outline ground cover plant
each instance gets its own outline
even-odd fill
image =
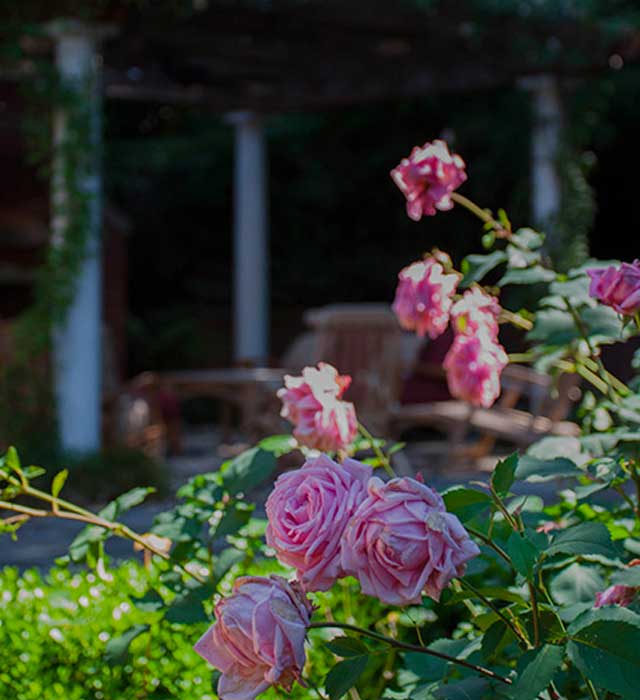
[[[126,629],[118,629],[93,650],[114,677],[126,672],[129,655],[152,662],[155,647],[180,649],[182,664],[158,692],[137,676],[137,697],[207,697],[215,692],[223,700],[249,700],[291,692],[294,697],[438,700],[445,698],[608,700],[637,697],[640,589],[640,399],[638,382],[624,383],[602,363],[601,348],[637,335],[640,323],[640,262],[593,261],[560,275],[549,267],[542,234],[529,228],[514,228],[506,213],[485,210],[458,192],[467,178],[465,163],[440,140],[417,147],[391,173],[406,199],[407,213],[413,220],[464,208],[480,219],[482,252],[468,256],[457,271],[447,253],[434,249],[401,270],[393,308],[403,328],[437,339],[450,325],[455,337],[444,363],[451,395],[479,408],[491,407],[500,393],[500,375],[509,362],[528,363],[557,380],[569,372],[580,376],[585,388],[579,409],[582,431],[578,438],[544,438],[523,454],[516,453],[497,463],[491,476],[438,493],[425,483],[418,463],[413,477],[394,474],[393,453],[402,447],[372,436],[358,418],[358,407],[347,401],[350,378],[325,362],[286,379],[279,393],[283,415],[293,426],[292,434],[269,437],[212,473],[197,476],[179,490],[177,506],[158,516],[150,533],[136,533],[119,521],[122,513],[144,501],[150,489],[132,489],[95,514],[60,497],[68,473],[62,470],[45,489],[38,486],[39,468],[22,465],[14,449],[0,461],[2,528],[13,537],[30,518],[59,517],[85,522],[88,526],[69,546],[69,565],[86,564],[96,577],[126,576],[127,567],[112,570],[103,550],[108,536],[128,537],[144,554],[144,567],[130,567],[132,580],[118,590],[135,610]],[[257,517],[247,492],[273,478],[279,456],[297,454],[300,466],[278,476],[266,503],[266,519]],[[500,296],[504,287],[535,284],[536,309],[509,308]],[[500,324],[512,324],[527,332],[528,350],[510,356],[500,342]],[[521,484],[563,479],[561,489],[550,497],[519,495]],[[213,669],[202,690],[181,689],[177,680],[205,667],[199,654]],[[8,599],[4,610],[19,609],[19,597]],[[65,677],[64,660],[52,664]]]

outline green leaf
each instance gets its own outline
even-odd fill
[[[109,666],[122,665],[125,661],[128,653],[129,647],[133,640],[150,629],[148,624],[137,624],[128,629],[125,633],[118,637],[113,638],[107,643],[104,657],[105,661]]]
[[[449,489],[442,494],[447,511],[451,512],[459,518],[462,523],[467,522],[488,508],[491,503],[491,497],[486,493],[473,489],[457,486]]]
[[[234,534],[248,523],[255,508],[254,504],[249,504],[242,502],[235,502],[228,505],[222,512],[220,519],[211,526],[209,534],[213,537],[223,537],[230,534]]]
[[[213,581],[217,584],[232,567],[244,559],[246,555],[246,553],[230,546],[218,554],[214,561],[213,570]]]
[[[442,678],[450,662],[440,658],[417,652],[409,652],[404,655],[405,666],[420,679],[424,681],[434,681]],[[468,640],[455,640],[444,638],[435,641],[427,648],[456,657],[465,649],[468,644]]]
[[[165,607],[165,603],[163,599],[157,591],[153,589],[149,589],[142,597],[138,598],[133,597],[132,600],[136,608],[144,612],[156,612]]]
[[[512,238],[519,244],[533,250],[540,248],[543,244],[545,239],[545,235],[530,228],[520,228],[513,234]]]
[[[335,665],[329,672],[325,679],[325,689],[329,696],[330,700],[338,700],[343,697],[348,690],[353,687],[365,669],[368,661],[368,656],[364,655],[343,660]]]
[[[299,448],[297,441],[289,434],[285,434],[283,435],[274,435],[263,439],[256,445],[260,448],[266,451],[273,453],[275,457],[280,457],[293,451]]]
[[[521,269],[512,269],[508,270],[498,283],[498,286],[505,286],[509,284],[530,284],[545,283],[553,281],[556,277],[556,273],[551,270],[538,266]]]
[[[495,251],[488,255],[473,254],[465,257],[462,263],[462,271],[465,277],[460,284],[460,288],[466,288],[475,282],[479,281],[490,271],[500,264],[507,260],[507,254],[503,251]]]
[[[339,636],[326,643],[326,645],[332,653],[343,658],[367,655],[368,650],[364,643],[355,637],[345,636]]]
[[[271,476],[277,465],[275,454],[259,447],[254,447],[223,465],[220,470],[225,488],[233,495],[259,486]]]
[[[568,649],[569,657],[576,667],[597,686],[618,694],[627,700],[638,700],[638,680],[640,676],[640,616],[627,609],[618,607],[606,607],[596,610],[588,611],[575,620],[568,628],[569,640]]]
[[[17,451],[14,446],[10,446],[7,451],[4,460],[5,466],[19,474],[21,471],[21,465],[19,456]]]
[[[459,682],[443,685],[435,691],[433,695],[438,700],[483,700],[490,687],[489,683],[485,679],[479,678],[468,678]]]
[[[587,555],[591,554],[614,558],[617,556],[617,549],[612,545],[610,533],[604,524],[596,522],[588,522],[567,528],[559,533],[544,552],[546,556],[551,557],[557,554],[580,555]]]
[[[561,667],[565,653],[565,647],[546,644],[539,648],[528,651],[521,658],[518,664],[518,679],[510,690],[510,695],[516,700],[534,700],[551,682]]]
[[[501,646],[503,641],[510,630],[503,620],[498,619],[488,628],[482,638],[482,642],[481,649],[483,657],[487,660],[490,660],[496,653]]]
[[[574,605],[579,603],[594,602],[596,593],[604,589],[605,584],[596,567],[573,563],[550,580],[550,591],[554,600],[559,604],[565,606]]]
[[[57,498],[61,491],[68,477],[69,472],[65,469],[57,473],[53,479],[51,489],[51,493],[54,498]]]
[[[192,624],[209,621],[209,617],[206,613],[203,607],[202,602],[213,595],[215,588],[213,584],[207,583],[176,597],[163,618],[170,623]]]
[[[611,577],[611,583],[616,584],[620,584],[628,586],[640,587],[640,566],[633,566],[617,572]]]
[[[136,487],[122,494],[108,504],[99,512],[99,516],[107,520],[116,520],[124,513],[143,502],[148,495],[155,492],[155,489],[150,487]]]
[[[23,473],[26,478],[30,481],[35,479],[47,473],[45,469],[39,466],[31,465],[23,468]]]
[[[491,477],[491,485],[498,496],[503,497],[507,495],[514,481],[516,470],[518,466],[519,458],[517,451],[505,459],[498,462]]]
[[[584,471],[578,468],[572,460],[562,457],[558,457],[551,459],[545,459],[539,458],[529,455],[525,455],[520,458],[517,470],[515,476],[517,480],[526,480],[538,482],[561,477],[577,476],[584,475]]]
[[[526,536],[514,531],[510,536],[507,542],[506,550],[516,571],[529,580],[531,580],[540,552],[537,546]]]

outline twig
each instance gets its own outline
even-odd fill
[[[392,467],[389,459],[376,443],[376,441],[372,434],[369,432],[363,424],[359,422],[358,427],[361,434],[370,444],[377,458],[387,473],[391,478],[395,478],[397,476]]]
[[[317,622],[309,624],[309,629],[334,628],[344,629],[385,643],[393,647],[409,651],[427,654],[444,660],[448,662],[460,665],[470,669],[493,680],[497,680],[505,684],[511,685],[512,681],[486,668],[471,663],[425,647],[402,642],[378,633],[346,623],[338,622]]]

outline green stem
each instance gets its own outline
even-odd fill
[[[81,522],[100,527],[111,532],[115,535],[135,542],[152,553],[179,568],[186,574],[203,584],[207,583],[205,579],[173,560],[170,555],[150,544],[146,538],[132,530],[122,523],[109,521],[89,511],[30,486],[23,487],[23,493],[50,504],[52,509],[50,511],[32,508],[10,502],[0,501],[0,508],[23,514],[32,517],[46,518],[50,517]]]
[[[531,582],[528,582],[528,587],[532,612],[534,640],[534,648],[538,647],[540,643],[540,633],[539,612],[537,600],[537,596],[535,588]]]
[[[483,209],[477,205],[472,201],[464,196],[456,192],[451,194],[451,198],[457,203],[464,207],[485,223],[489,224],[497,231],[498,231],[507,233],[503,226],[497,221],[493,217],[488,210]]]
[[[585,676],[582,674],[584,680],[591,699],[594,700],[600,700],[595,687],[592,682]]]
[[[361,434],[370,444],[377,458],[387,473],[391,478],[395,478],[397,476],[392,467],[389,459],[376,443],[375,439],[372,435],[360,421],[358,427]]]
[[[364,629],[347,623],[337,622],[314,622],[309,625],[309,629],[314,629],[331,628],[342,629],[383,642],[393,647],[407,651],[422,653],[439,658],[448,662],[463,666],[494,680],[497,680],[505,684],[511,685],[512,681],[510,679],[503,677],[488,669],[428,648],[412,644],[402,642],[370,630]]]
[[[465,528],[470,534],[479,539],[485,544],[491,548],[502,558],[511,566],[512,566],[510,558],[503,549],[493,542],[490,537],[489,537],[483,533],[468,526],[465,526]]]
[[[598,369],[598,373],[607,389],[603,393],[608,394],[611,399],[614,403],[620,403],[620,397],[609,382],[607,375],[607,371],[603,364],[601,359],[597,354],[588,335],[588,331],[583,322],[583,321],[575,308],[567,297],[562,297],[567,309],[573,318],[575,326],[585,342],[589,351],[590,359],[597,364]]]
[[[459,578],[458,580],[462,586],[471,592],[476,596],[500,618],[505,624],[512,631],[516,638],[520,640],[526,648],[531,648],[531,643],[515,625],[512,621],[508,619],[496,605],[476,588],[465,579]]]

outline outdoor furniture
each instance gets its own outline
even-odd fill
[[[227,404],[236,405],[240,411],[240,427],[246,434],[251,435],[262,431],[262,427],[268,418],[278,413],[268,407],[273,401],[277,390],[282,386],[285,370],[268,368],[236,368],[170,371],[158,373],[158,377],[163,386],[181,399],[203,396],[219,399]],[[223,433],[228,437],[230,430],[228,415],[223,422]]]
[[[438,428],[447,434],[450,452],[459,451],[468,433],[473,429],[483,436],[470,450],[466,450],[467,455],[477,458],[488,454],[498,439],[505,440],[521,447],[526,447],[545,435],[579,436],[579,425],[566,420],[572,405],[580,396],[579,378],[572,374],[562,374],[555,384],[553,378],[518,365],[509,365],[504,371],[502,377],[502,395],[492,408],[477,408],[461,401],[455,400],[418,404],[399,405],[394,408],[392,422],[396,431],[404,428],[421,426]],[[528,410],[520,407],[524,402]]]
[[[341,374],[351,375],[353,380],[346,394],[346,398],[354,403],[363,422],[369,429],[381,434],[387,431],[390,406],[398,394],[401,377],[402,348],[400,328],[388,305],[376,303],[336,304],[305,312],[305,321],[317,334],[317,357],[335,366]]]

